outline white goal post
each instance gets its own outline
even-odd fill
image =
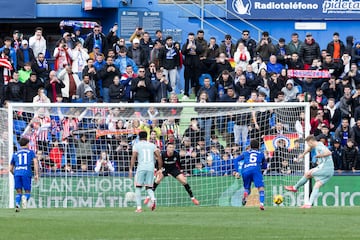
[[[294,184],[309,167],[309,155],[302,161],[297,161],[296,156],[305,146],[304,139],[310,131],[310,112],[309,103],[188,103],[131,104],[127,103],[52,103],[46,104],[10,103],[7,110],[7,128],[3,127],[0,131],[8,133],[8,147],[7,158],[10,162],[13,153],[18,147],[17,141],[22,137],[30,138],[30,147],[36,151],[41,167],[40,181],[32,185],[32,196],[28,204],[29,208],[66,207],[119,207],[134,206],[133,192],[134,192],[133,180],[127,177],[131,152],[131,146],[137,139],[137,132],[147,131],[151,141],[155,143],[161,150],[165,150],[167,142],[173,142],[180,154],[183,169],[194,194],[202,206],[241,206],[241,198],[243,191],[242,180],[233,176],[236,165],[232,160],[247,148],[250,138],[256,138],[261,142],[262,148],[270,157],[268,169],[264,173],[266,200],[266,205],[272,205],[273,195],[283,194],[285,206],[300,206],[309,195],[309,187],[305,186],[299,193],[284,192],[283,186]],[[192,204],[183,186],[172,177],[167,177],[161,183],[155,193],[159,206],[187,206]],[[14,177],[10,174],[1,174],[1,187],[8,190],[7,207],[14,208]],[[255,189],[252,193],[253,199],[248,202],[249,206],[258,204]],[[106,159],[110,164],[105,166],[98,163],[99,159]],[[305,113],[305,118],[300,120],[300,113]]]

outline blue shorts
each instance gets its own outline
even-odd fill
[[[16,176],[14,178],[15,184],[15,188],[16,190],[18,189],[22,189],[20,190],[24,189],[26,191],[31,191],[31,178],[33,177],[29,176]]]
[[[245,189],[249,189],[251,188],[251,184],[253,181],[256,188],[263,187],[264,187],[263,175],[262,174],[260,171],[244,171],[246,172],[242,172],[242,175],[244,187]]]

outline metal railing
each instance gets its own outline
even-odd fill
[[[219,3],[219,1],[213,0],[201,0],[199,4],[198,1],[190,0],[182,1],[188,3],[199,8],[201,12],[200,11],[200,16],[194,13],[190,10],[185,7],[183,3],[179,4],[177,0],[168,0],[170,2],[191,15],[191,16],[200,20],[200,28],[203,29],[204,27],[204,23],[208,25],[219,32],[223,34],[228,34],[228,33],[206,20],[205,13],[212,17],[213,17],[222,23],[242,35],[242,31],[237,28],[232,24],[221,18],[209,10],[205,8],[205,5],[211,3],[222,10],[227,14],[233,15],[235,19],[239,20],[257,31],[257,40],[259,41],[264,31],[260,28],[243,18],[235,14],[227,9],[224,5]],[[269,37],[274,40],[278,42],[278,39],[270,35]],[[233,37],[234,40],[238,40],[237,39]]]

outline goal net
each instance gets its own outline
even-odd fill
[[[128,178],[128,173],[133,144],[138,141],[137,132],[147,130],[150,141],[164,151],[168,142],[172,142],[179,153],[183,171],[194,194],[202,206],[240,206],[243,192],[242,179],[234,176],[240,165],[233,160],[246,149],[251,139],[258,139],[261,143],[261,148],[269,157],[268,169],[264,170],[266,205],[273,205],[273,195],[283,194],[285,206],[299,206],[303,204],[304,193],[288,193],[283,190],[284,185],[293,185],[308,167],[307,161],[297,161],[297,155],[304,150],[304,138],[309,129],[308,108],[308,103],[221,103],[115,104],[21,104],[11,103],[8,109],[8,129],[2,121],[2,134],[8,135],[8,148],[0,153],[10,159],[13,152],[19,149],[18,140],[22,137],[30,138],[30,148],[36,152],[40,165],[41,178],[37,183],[33,182],[31,198],[27,207],[39,208],[60,207],[120,207],[135,206],[133,179]],[[170,175],[162,180],[155,193],[158,206],[189,206],[193,204],[184,187]],[[9,208],[14,206],[13,176],[9,173],[8,180],[2,176],[2,192],[1,201],[6,198]],[[253,188],[247,206],[258,206],[257,191]]]

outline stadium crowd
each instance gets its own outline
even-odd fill
[[[156,31],[154,40],[150,38],[152,34],[138,26],[129,40],[117,35],[119,26],[115,25],[106,34],[100,25],[95,25],[87,35],[83,35],[81,28],[77,27],[70,29],[60,24],[61,37],[52,51],[48,47],[44,29],[37,27],[33,35],[27,39],[16,29],[10,37],[5,37],[0,52],[0,101],[5,108],[8,102],[28,102],[41,103],[60,102],[91,103],[104,102],[117,103],[132,102],[136,103],[169,102],[169,108],[164,112],[153,108],[132,112],[121,108],[107,109],[72,109],[68,111],[40,109],[32,115],[19,112],[15,120],[20,127],[14,135],[27,135],[42,162],[43,169],[49,171],[93,171],[100,172],[127,171],[131,153],[131,144],[138,130],[148,130],[150,140],[163,149],[167,141],[175,142],[184,163],[183,169],[189,174],[214,173],[222,175],[231,175],[237,166],[231,161],[245,148],[249,138],[286,132],[297,132],[299,137],[293,149],[286,149],[280,141],[272,156],[269,171],[281,174],[293,174],[303,165],[295,159],[300,150],[304,133],[304,112],[299,112],[291,126],[285,125],[278,118],[273,123],[259,120],[272,119],[273,111],[260,112],[217,118],[205,117],[193,118],[185,132],[181,134],[179,122],[181,111],[175,104],[182,100],[186,101],[194,95],[197,102],[295,102],[311,102],[311,133],[332,149],[335,168],[340,171],[360,169],[359,153],[360,137],[360,43],[351,36],[346,37],[346,42],[340,41],[340,34],[335,31],[326,48],[321,48],[310,32],[306,33],[305,41],[300,41],[298,33],[293,33],[289,44],[281,37],[275,44],[267,32],[263,32],[259,43],[252,39],[248,30],[243,30],[242,35],[236,43],[232,41],[232,36],[227,34],[220,43],[213,37],[206,39],[203,29],[189,35],[183,44],[173,41],[172,36],[163,36],[161,30]],[[82,129],[121,130],[134,131],[118,135],[94,137],[94,133],[75,133]],[[168,116],[172,114],[175,118],[159,119],[159,116]],[[229,131],[229,122],[234,125]],[[201,108],[195,110],[201,114]]]

